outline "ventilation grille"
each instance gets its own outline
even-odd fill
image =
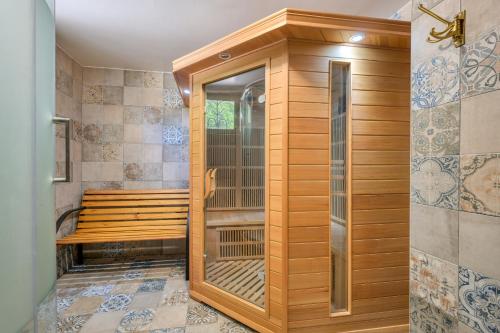
[[[252,259],[260,258],[264,258],[264,225],[260,226],[227,227],[220,227],[216,228],[217,237],[216,242],[217,256],[216,260]]]

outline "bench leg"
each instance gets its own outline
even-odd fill
[[[77,264],[79,265],[83,265],[83,246],[82,244],[78,244],[76,245],[77,249]]]
[[[189,231],[190,223],[189,213],[188,211],[188,215],[186,227],[186,239],[185,237],[186,243],[186,247],[185,254],[186,252],[185,267],[185,280],[188,281],[189,281],[189,266],[190,250],[190,246],[189,242],[190,236],[190,229]]]
[[[190,259],[189,250],[189,237],[187,234],[186,241],[186,252],[185,250],[186,255],[185,264],[185,280],[188,281],[189,281],[189,257]]]

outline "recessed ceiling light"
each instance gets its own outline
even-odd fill
[[[223,60],[227,60],[231,58],[231,54],[227,52],[223,52],[219,53],[219,58]]]
[[[357,33],[353,35],[348,39],[352,42],[358,42],[364,39],[365,35],[362,33]]]
[[[190,90],[189,89],[185,89],[183,90],[184,94],[189,95],[190,94]]]

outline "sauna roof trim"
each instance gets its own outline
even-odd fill
[[[220,52],[230,52],[232,59],[283,39],[302,39],[336,43],[348,43],[350,36],[357,32],[364,32],[366,36],[364,40],[356,44],[401,48],[409,48],[410,42],[410,22],[366,17],[308,11],[286,8],[269,16],[173,61],[173,72],[185,104],[189,106],[189,96],[184,91],[189,89],[189,78],[191,74],[226,61],[219,58]]]

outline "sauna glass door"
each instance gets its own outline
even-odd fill
[[[205,85],[205,187],[204,191],[205,207],[205,281],[223,290],[260,307],[264,307],[265,277],[264,249],[265,231],[265,107],[265,68],[261,67]]]

